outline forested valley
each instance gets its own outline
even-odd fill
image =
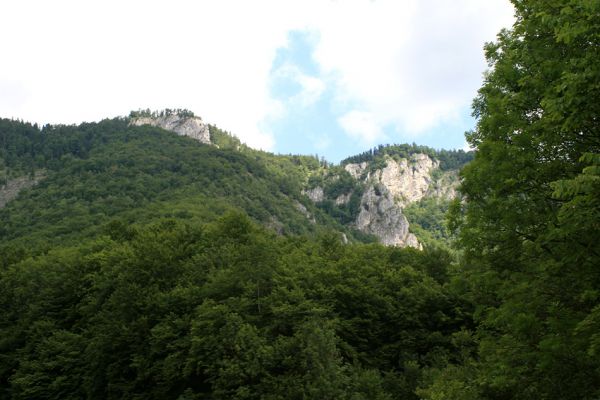
[[[211,125],[211,146],[149,126],[134,126],[129,122],[145,112],[76,126],[54,125],[39,126],[16,120],[0,119],[0,187],[23,186],[20,194],[7,193],[0,203],[0,399],[464,399],[600,399],[600,61],[600,3],[595,0],[513,0],[517,22],[484,47],[489,69],[472,107],[478,126],[466,136],[475,153],[439,151],[416,145],[386,145],[346,159],[344,163],[385,163],[385,157],[405,158],[421,152],[437,160],[442,171],[461,167],[459,196],[447,204],[430,199],[406,208],[423,248],[384,246],[373,236],[352,228],[353,208],[325,201],[312,203],[303,192],[307,184],[321,181],[332,171],[340,175],[325,189],[333,196],[360,189],[343,169],[312,156],[276,155],[248,148],[232,136]]]

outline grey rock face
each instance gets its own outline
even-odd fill
[[[368,166],[367,162],[361,162],[363,163],[347,164],[345,165],[344,169],[348,172],[349,172],[352,177],[358,180],[360,179],[363,173],[367,167]]]
[[[302,193],[309,197],[311,201],[315,203],[320,202],[324,200],[324,192],[322,187],[318,186],[316,187],[311,189],[305,190],[302,191]]]
[[[397,159],[387,156],[385,167],[373,171],[368,162],[346,164],[344,168],[352,177],[363,184],[365,189],[361,201],[361,208],[354,224],[358,230],[377,236],[383,244],[393,246],[422,248],[415,235],[409,232],[409,224],[402,211],[405,207],[426,197],[436,197],[451,199],[455,197],[458,184],[458,173],[454,171],[439,172],[439,162],[434,160],[425,154],[418,153],[412,155],[407,159]],[[314,202],[319,202],[325,199],[323,188],[317,187],[303,192]],[[341,195],[334,199],[336,205],[347,204],[350,199],[351,193]]]
[[[404,247],[422,248],[415,235],[409,232],[409,224],[402,212],[403,208],[409,204],[417,201],[430,194],[430,188],[432,181],[431,172],[438,167],[438,163],[424,154],[413,154],[410,159],[402,159],[398,161],[388,157],[386,166],[365,177],[364,172],[368,166],[366,163],[346,165],[346,169],[353,177],[363,177],[368,189],[363,195],[361,202],[361,210],[356,222],[357,229],[377,236],[383,244]]]
[[[5,185],[0,185],[0,208],[2,208],[10,201],[17,197],[19,193],[23,190],[30,188],[34,186],[41,180],[45,177],[45,173],[42,171],[37,171],[33,177],[25,176],[20,177],[9,180]]]
[[[349,193],[343,194],[342,194],[338,196],[335,200],[335,204],[338,205],[343,205],[347,204],[350,200],[352,195],[352,192]]]
[[[357,218],[356,226],[360,231],[374,235],[378,237],[384,245],[393,246],[422,248],[416,237],[408,230],[409,224],[406,218],[402,213],[402,209],[395,203],[390,191],[384,186],[380,184],[376,184],[369,187],[365,192],[361,200],[361,210]]]
[[[396,161],[391,158],[387,160],[387,167],[377,170],[373,175],[372,180],[383,184],[390,192],[398,204],[402,207],[421,199],[426,195],[432,181],[431,176],[431,172],[438,167],[438,163],[424,154],[413,154],[410,160],[404,159]]]
[[[181,136],[187,136],[206,144],[211,144],[210,138],[209,127],[198,117],[193,117],[181,116],[177,114],[172,114],[161,117],[140,117],[132,120],[131,124],[136,126],[147,125],[155,126],[167,130],[174,132]]]
[[[312,224],[316,224],[316,221],[314,217],[307,209],[304,205],[297,201],[295,201],[294,204],[295,208],[305,216]]]

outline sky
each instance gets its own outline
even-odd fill
[[[134,109],[188,108],[205,121],[233,133],[248,145],[277,153],[316,154],[334,163],[380,144],[415,143],[438,148],[465,148],[464,132],[475,127],[470,108],[487,67],[483,52],[483,43],[493,41],[500,30],[513,24],[513,8],[508,0],[205,0],[199,1],[107,0],[101,1],[25,0],[0,2],[0,49],[0,116],[44,124],[71,124],[127,115]]]

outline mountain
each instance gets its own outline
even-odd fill
[[[380,146],[368,152],[347,158],[338,166],[322,161],[308,169],[300,169],[301,193],[307,196],[316,206],[348,229],[364,234],[363,240],[373,236],[385,245],[422,248],[424,244],[448,246],[451,238],[445,228],[444,216],[450,201],[455,198],[458,184],[458,170],[473,158],[473,154],[458,150],[437,150],[412,144],[406,145]],[[159,112],[145,110],[131,113],[131,124],[157,126],[184,136],[189,136],[203,143],[217,145],[215,141],[221,139],[221,147],[236,150],[262,158],[267,154],[247,148],[230,135],[213,127],[213,136],[209,136],[209,127],[187,110],[166,110]],[[298,202],[295,206],[310,219],[310,215],[303,204]],[[276,159],[284,159],[286,155],[268,159],[267,163],[277,163]]]
[[[458,182],[458,169],[442,169],[436,152],[430,149],[404,145],[381,147],[368,161],[354,162],[345,159],[340,165],[311,176],[304,192],[315,204],[347,225],[355,228],[364,233],[374,235],[385,245],[422,248],[421,240],[430,243],[437,241],[448,242],[450,236],[445,232],[442,212],[438,212],[431,222],[425,222],[419,212],[422,208],[437,209],[445,209],[451,200],[455,198]],[[464,156],[463,151],[456,151],[456,156]]]
[[[214,219],[228,210],[240,210],[258,222],[281,234],[303,234],[331,230],[339,232],[345,241],[380,241],[386,245],[422,247],[422,243],[447,243],[449,239],[443,228],[443,210],[455,195],[457,169],[442,167],[460,156],[468,160],[463,151],[442,153],[420,146],[382,146],[366,154],[347,159],[339,165],[333,165],[311,156],[273,154],[248,148],[232,135],[204,122],[188,110],[167,110],[155,112],[146,111],[131,112],[130,117],[110,119],[73,126],[37,126],[17,121],[1,120],[0,130],[2,137],[0,203],[0,242],[57,243],[101,234],[109,222],[118,220],[125,224],[144,223],[167,217],[203,223]],[[428,213],[429,221],[423,221],[423,206],[438,212]]]

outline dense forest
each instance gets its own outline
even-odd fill
[[[283,234],[315,233],[321,228],[338,230],[351,239],[365,236],[344,226],[316,207],[301,194],[301,187],[308,170],[320,167],[314,158],[302,156],[278,156],[254,150],[236,151],[237,140],[215,127],[210,128],[214,141],[221,146],[205,146],[189,138],[174,135],[152,126],[131,126],[126,118],[117,118],[76,126],[46,126],[41,129],[20,121],[0,120],[0,134],[6,145],[0,150],[1,174],[7,182],[11,177],[41,173],[47,177],[0,210],[0,245],[23,243],[28,248],[76,241],[102,233],[105,225],[115,218],[128,223],[145,223],[165,217],[201,223],[213,220],[228,210],[243,211],[257,222],[272,226]],[[311,223],[306,216],[307,211],[319,224]]]
[[[43,174],[47,177],[0,210],[0,399],[464,399],[600,399],[600,63],[600,3],[594,0],[514,0],[516,23],[484,48],[490,68],[472,106],[478,126],[466,136],[475,153],[436,153],[440,163],[469,162],[461,171],[461,195],[446,210],[429,201],[406,211],[432,237],[456,237],[453,251],[427,246],[422,250],[385,247],[346,229],[335,217],[301,196],[303,180],[324,165],[311,156],[278,156],[245,148],[238,140],[211,126],[212,147],[147,126],[132,127],[124,117],[78,126],[38,126],[0,119],[0,185],[17,176]],[[360,162],[379,155],[402,156],[419,146],[384,146],[344,162]],[[327,188],[333,196],[354,183],[342,177],[338,185]],[[305,211],[321,222],[312,225]]]
[[[230,213],[201,228],[166,219],[143,229],[131,229],[124,224],[114,223],[103,237],[72,247],[57,248],[38,258],[31,258],[3,269],[1,282],[2,326],[1,395],[5,398],[155,398],[306,398],[335,399],[342,398],[389,399],[392,393],[412,398],[423,367],[439,365],[439,360],[458,358],[453,334],[468,321],[469,307],[447,288],[446,255],[372,245],[343,246],[336,234],[323,234],[314,239],[279,236],[254,224],[242,214]]]

